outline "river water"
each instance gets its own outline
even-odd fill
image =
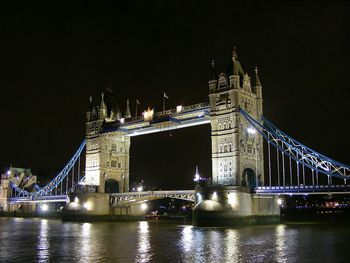
[[[61,222],[60,220],[11,218],[0,218],[0,262],[148,262],[325,262],[350,262],[350,226],[334,224],[305,224],[250,226],[235,228],[198,228],[187,225],[143,221],[137,222],[79,223]]]

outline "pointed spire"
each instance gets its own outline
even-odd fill
[[[215,68],[215,62],[216,61],[212,60],[211,65],[211,80],[217,80],[217,76]]]
[[[125,116],[123,117],[127,118],[130,118],[131,116],[129,105],[129,99],[127,99],[126,104]]]
[[[236,47],[234,45],[234,48],[232,52],[232,59],[233,75],[237,75],[242,74],[243,76],[244,72],[241,65],[240,64],[238,60],[238,55],[236,51]]]
[[[196,172],[194,177],[194,181],[197,182],[201,179],[201,178],[198,171],[198,167],[196,164]]]
[[[117,105],[115,112],[115,116],[117,120],[120,120],[122,118],[122,114],[118,106]]]
[[[256,80],[255,86],[261,86],[261,84],[258,74],[258,70],[259,72],[257,65],[255,68],[255,78],[256,76],[255,82]]]
[[[236,51],[236,46],[233,47],[232,55],[232,59],[233,61],[238,59],[238,55]]]
[[[89,98],[89,102],[88,111],[91,112],[92,112],[93,106],[93,99],[91,95]]]
[[[107,109],[106,102],[105,104],[104,97],[104,93],[102,92],[101,96],[101,100],[100,109]]]

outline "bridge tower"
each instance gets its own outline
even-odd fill
[[[102,193],[129,192],[129,159],[130,137],[125,136],[124,132],[104,132],[103,127],[106,122],[122,121],[120,110],[116,107],[112,108],[111,105],[106,105],[104,95],[102,92],[100,107],[93,105],[92,99],[90,96],[90,106],[88,111],[86,114],[86,185],[97,187],[97,192]],[[112,109],[108,113],[108,107]]]
[[[252,188],[258,185],[263,185],[264,176],[263,153],[263,139],[261,135],[256,132],[242,116],[240,116],[239,109],[241,108],[255,118],[259,118],[263,112],[262,86],[259,80],[257,67],[255,70],[255,86],[251,85],[250,77],[244,72],[242,67],[238,60],[238,56],[235,49],[232,54],[232,63],[229,68],[228,76],[224,73],[217,75],[215,69],[215,61],[212,62],[212,68],[211,79],[209,82],[209,93],[211,117],[212,160],[212,179],[214,185],[240,186]]]

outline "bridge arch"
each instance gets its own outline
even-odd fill
[[[256,176],[255,171],[251,168],[248,167],[243,170],[242,181],[242,186],[245,186],[252,189],[256,187],[257,185]]]
[[[113,179],[107,179],[105,182],[105,193],[119,193],[119,182]]]

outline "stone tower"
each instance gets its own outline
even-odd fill
[[[112,131],[114,132],[108,132],[108,123],[117,122],[122,121],[116,116],[120,114],[116,108],[112,109],[108,117],[107,106],[104,100],[104,94],[102,93],[100,107],[93,105],[91,96],[90,99],[90,106],[88,111],[86,114],[86,185],[97,187],[97,192],[102,193],[125,192],[129,192],[129,159],[130,137],[128,137],[122,132]]]
[[[211,116],[212,159],[212,176],[213,184],[220,185],[232,185],[252,188],[263,183],[264,177],[263,154],[263,141],[262,137],[245,119],[239,112],[240,107],[252,116],[257,119],[263,114],[262,100],[262,88],[259,80],[257,68],[255,71],[255,83],[254,87],[251,86],[250,77],[243,70],[241,65],[238,60],[238,56],[235,49],[232,54],[232,63],[227,77],[225,73],[216,74],[214,60],[212,63],[212,70],[211,79],[209,82],[209,93]]]

